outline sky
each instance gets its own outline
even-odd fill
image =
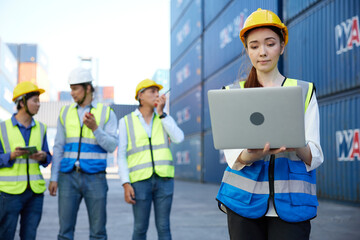
[[[170,0],[0,0],[0,39],[7,43],[25,43],[38,44],[48,59],[48,72],[51,89],[51,100],[57,100],[57,90],[69,91],[69,86],[67,81],[70,71],[80,65],[80,57],[92,57],[94,70],[98,66],[98,86],[114,86],[115,92],[115,104],[136,104],[134,96],[137,83],[146,78],[151,78],[157,69],[170,69]]]

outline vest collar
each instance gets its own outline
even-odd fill
[[[14,113],[11,118],[11,119],[13,126],[19,125],[17,126],[25,128],[27,128],[19,122],[17,120],[15,117],[15,115],[18,113]],[[28,128],[33,128],[31,127],[35,126],[35,122],[33,118],[32,117],[31,123]]]

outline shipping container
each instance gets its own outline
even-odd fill
[[[202,0],[194,0],[187,9],[186,11],[179,21],[179,23],[174,28],[171,33],[171,64],[175,64],[175,62],[194,41],[199,37],[202,32]]]
[[[42,50],[37,44],[20,44],[19,47],[19,62],[22,63],[37,63],[43,67],[46,72],[48,68],[48,59],[47,57]]]
[[[250,68],[251,64],[247,55],[243,55],[222,69],[204,82],[204,109],[203,107],[204,114],[203,119],[204,117],[204,122],[203,129],[206,130],[211,128],[210,115],[209,110],[208,97],[207,95],[209,90],[216,89],[220,89],[224,86],[226,86],[240,81],[240,79],[246,79],[248,73]]]
[[[41,102],[39,112],[33,117],[37,120],[47,125],[47,127],[52,128],[56,128],[57,126],[57,122],[59,115],[60,111],[63,106],[69,105],[73,102],[65,101],[53,101],[49,102]]]
[[[7,45],[14,57],[17,62],[19,61],[19,44],[13,43],[7,43]]]
[[[42,66],[37,63],[26,62],[22,62],[20,63],[19,64],[18,81],[21,82],[25,81],[29,81],[35,84],[40,88],[43,88],[46,92],[42,94],[40,96],[40,101],[44,102],[50,100],[50,84],[48,76],[48,73],[44,70]]]
[[[103,99],[114,100],[114,87],[112,86],[104,86],[103,89]]]
[[[59,91],[58,94],[58,100],[61,101],[72,101],[73,99],[71,95],[71,92],[69,91]]]
[[[314,82],[317,90],[317,95],[319,98],[358,87],[360,87],[360,31],[359,27],[360,5],[360,1],[356,0],[350,0],[346,1],[338,0],[332,1],[323,1],[291,21],[288,25],[289,33],[289,39],[284,56],[284,74],[290,77],[304,80]]]
[[[271,10],[276,13],[278,13],[278,0],[255,0],[253,1],[233,1],[221,14],[206,30],[204,34],[204,78],[206,79],[224,66],[230,63],[240,55],[245,53],[243,45],[239,37],[240,30],[242,29],[244,22],[249,15],[258,8],[262,8]]]
[[[207,1],[205,0],[204,3],[204,28],[207,28],[208,24],[217,17],[217,16],[232,0],[213,0]]]
[[[220,184],[221,182],[225,168],[227,167],[227,163],[224,155],[224,151],[222,150],[217,150],[214,148],[212,132],[209,129],[204,135],[204,148],[203,146],[204,155],[203,153],[204,159],[203,172],[204,178],[204,182],[208,182]]]
[[[284,18],[282,18],[286,21],[301,13],[316,3],[322,1],[320,0],[283,0],[284,12]]]
[[[202,140],[201,134],[197,134],[185,137],[184,141],[178,144],[172,143],[170,147],[172,152],[175,169],[175,177],[178,179],[183,179],[190,180],[201,181],[201,161],[202,155],[201,144]]]
[[[171,92],[170,96],[171,102],[175,100],[191,89],[195,86],[201,84],[201,39],[199,39],[183,56],[171,69],[171,84],[170,82],[171,88]]]
[[[15,86],[17,82],[18,70],[18,66],[16,58],[14,56],[6,43],[4,43],[0,38],[0,73],[2,73],[7,81],[13,86]]]
[[[13,94],[14,86],[6,80],[6,78],[3,73],[0,72],[0,106],[10,114],[13,114],[15,111],[15,105],[12,100]]]
[[[360,113],[360,90],[345,93],[341,96],[334,96],[329,100],[323,102],[319,101],[320,114],[321,144],[324,155],[324,163],[317,169],[317,190],[320,197],[331,199],[342,200],[360,203]]]
[[[126,115],[134,111],[138,108],[138,105],[125,105],[115,104],[111,104],[110,106],[114,111],[117,118],[119,120]]]
[[[191,1],[192,0],[172,0],[171,3],[171,27],[172,29],[175,25],[180,16],[182,15],[184,11],[188,6]]]
[[[201,132],[202,102],[202,87],[199,85],[184,95],[175,102],[171,102],[170,109],[170,114],[174,119],[178,125],[183,131],[185,135]]]

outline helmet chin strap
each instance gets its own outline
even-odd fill
[[[87,96],[87,91],[85,91],[84,97],[80,101],[77,102],[78,103],[78,105],[80,105],[83,104],[83,102],[84,102]],[[85,89],[86,90],[86,89]]]
[[[27,114],[28,114],[32,117],[36,114],[32,114],[29,110],[27,105],[27,101],[25,97],[23,96],[22,98],[24,105],[25,110]]]

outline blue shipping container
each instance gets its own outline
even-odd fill
[[[27,62],[37,63],[42,66],[45,71],[47,71],[48,67],[48,60],[46,56],[39,46],[36,44],[20,44],[19,51],[19,61],[20,63]]]
[[[331,102],[320,103],[321,137],[321,143],[324,154],[324,163],[317,169],[317,182],[318,196],[338,200],[343,200],[360,203],[360,114],[360,91],[350,96],[335,98]]]
[[[12,53],[16,60],[17,62],[19,59],[19,44],[11,43],[7,43],[7,45]]]
[[[201,86],[197,86],[192,90],[185,95],[174,102],[171,102],[170,109],[170,114],[175,120],[178,125],[183,131],[185,135],[201,132],[201,128],[202,106],[202,90]]]
[[[0,73],[3,73],[7,81],[13,86],[17,85],[18,69],[18,64],[16,59],[9,48],[8,45],[0,40]]]
[[[175,62],[194,41],[199,37],[202,32],[202,1],[200,0],[194,0],[181,18],[176,26],[171,33],[171,64],[174,64]]]
[[[244,49],[243,45],[239,37],[240,30],[242,29],[244,22],[249,15],[258,8],[262,8],[271,10],[276,13],[278,12],[277,0],[256,0],[252,1],[233,1],[220,16],[206,30],[204,34],[204,77],[207,78],[240,55]]]
[[[292,18],[298,14],[302,12],[308,8],[315,3],[320,1],[322,0],[283,0],[284,10],[284,20],[286,20],[286,21]]]
[[[211,125],[209,109],[208,98],[207,94],[209,90],[216,89],[220,89],[224,86],[230,85],[235,82],[246,78],[250,68],[251,64],[247,56],[248,55],[243,55],[222,69],[217,73],[204,82],[204,124],[203,129],[206,130],[211,128]]]
[[[356,0],[343,1],[341,0],[334,0],[315,8],[308,10],[306,14],[302,15],[290,22],[288,26],[289,32],[289,40],[284,57],[284,74],[290,77],[314,82],[317,89],[317,96],[321,97],[354,88],[360,86],[360,31],[359,27],[360,5],[360,1]]]
[[[175,169],[175,177],[182,179],[201,181],[201,156],[202,158],[201,149],[201,134],[196,134],[198,135],[187,136],[182,143],[177,144],[171,143],[171,150],[173,157]]]
[[[11,114],[13,114],[15,111],[15,105],[12,100],[14,86],[6,80],[6,78],[1,72],[0,74],[0,106],[10,113]]]
[[[126,115],[134,111],[138,108],[138,105],[125,105],[115,104],[111,104],[110,106],[114,111],[117,118],[119,120]]]
[[[171,92],[170,97],[171,101],[173,101],[195,86],[201,84],[201,39],[199,39],[184,55],[171,69],[171,74],[170,72],[171,79],[170,83],[171,87]]]
[[[191,1],[192,0],[172,0],[171,3],[171,28],[173,28],[175,24],[184,11],[187,6],[188,6]]]
[[[217,150],[214,148],[212,132],[211,133],[211,130],[204,134],[204,155],[203,153],[204,159],[203,173],[204,175],[204,182],[219,183],[221,182],[225,168],[227,167],[227,163],[224,154],[223,150]]]
[[[231,0],[211,0],[209,1],[204,1],[204,27],[205,29],[208,25],[223,9]]]

